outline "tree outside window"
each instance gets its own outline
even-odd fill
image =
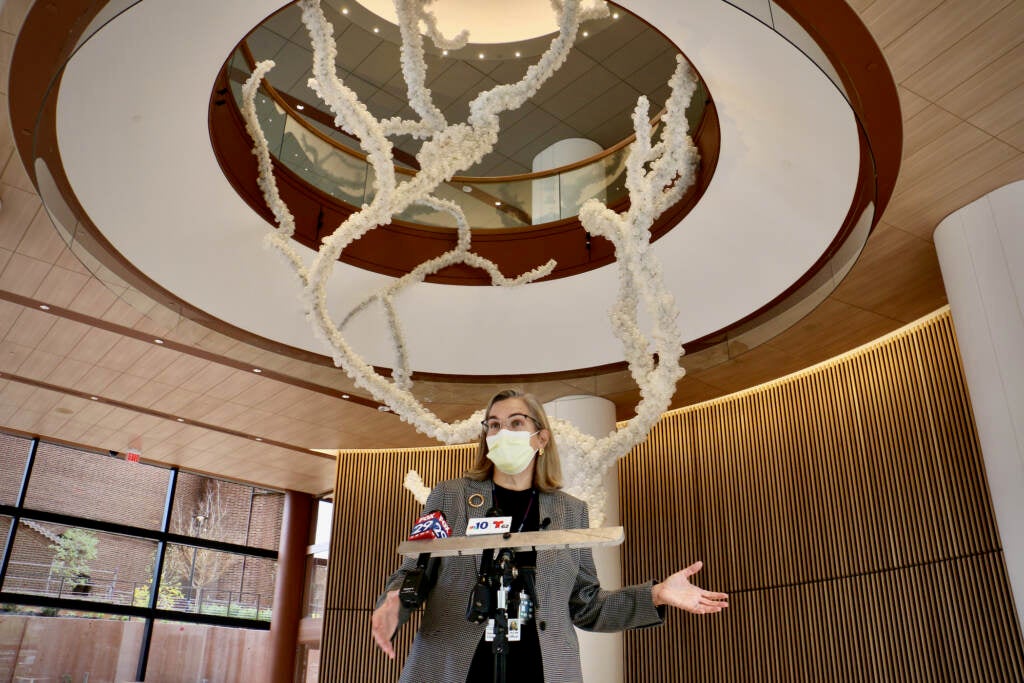
[[[91,572],[89,564],[97,557],[99,540],[93,532],[84,529],[72,528],[63,532],[49,548],[55,552],[51,567],[51,575],[61,580],[61,587],[59,593],[69,592],[87,594],[91,589]]]

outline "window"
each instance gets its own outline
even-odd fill
[[[160,528],[165,501],[169,471],[165,469],[47,443],[41,442],[37,449],[24,506],[30,509],[55,512],[91,519],[124,523],[155,530]]]
[[[116,456],[0,433],[0,532],[5,540],[0,568],[0,633],[21,633],[19,650],[0,648],[0,671],[13,671],[15,679],[102,680],[177,679],[183,668],[221,666],[207,661],[202,651],[183,660],[172,653],[190,649],[199,640],[217,643],[217,656],[233,661],[243,659],[260,672],[271,613],[284,494],[194,474],[124,460]],[[162,653],[147,645],[147,640],[169,649]],[[243,647],[235,655],[221,647]]]
[[[23,518],[20,523],[2,586],[4,592],[46,597],[55,599],[68,598],[125,606],[145,606],[153,575],[153,565],[157,547],[157,542],[83,528],[38,521]]]
[[[223,542],[274,550],[278,549],[284,495],[281,493],[188,473],[180,473],[177,484],[170,531],[177,534]]]
[[[184,545],[170,544],[167,549],[161,584],[177,598],[168,604],[167,609],[193,613],[269,621],[271,617],[276,563],[272,560]]]

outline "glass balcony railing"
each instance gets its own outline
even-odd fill
[[[574,218],[585,201],[595,197],[611,206],[626,198],[625,169],[630,144],[629,140],[577,163],[543,172],[490,178],[457,176],[436,190],[436,196],[456,202],[461,206],[472,229],[485,229],[526,227]],[[307,117],[287,104],[273,88],[265,85],[256,98],[256,110],[272,154],[278,161],[308,184],[345,203],[357,207],[373,200],[373,171],[358,147],[358,142]],[[395,217],[400,221],[420,226],[455,227],[451,215],[415,205]],[[229,71],[231,87],[237,105],[241,107],[241,86],[252,71],[243,47],[233,55]],[[705,113],[706,93],[701,82],[687,112],[691,132],[697,130]],[[417,171],[397,165],[394,172],[410,178]],[[660,135],[660,123],[655,120],[655,136]]]

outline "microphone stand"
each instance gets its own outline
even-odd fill
[[[512,580],[517,576],[517,571],[514,561],[514,551],[506,549],[499,556],[497,568],[499,572],[496,600],[496,609],[494,613],[494,638],[492,644],[492,650],[494,657],[494,683],[505,683],[506,679],[507,660],[509,644],[508,637],[508,595],[511,588]]]
[[[467,608],[467,619],[472,622],[489,624],[491,638],[493,659],[493,683],[505,683],[509,648],[509,596],[513,582],[519,575],[515,560],[515,550],[506,547],[500,550],[497,559],[493,558],[494,549],[483,550],[479,577],[471,592],[469,604]]]
[[[496,608],[493,615],[494,625],[494,638],[492,644],[492,650],[494,657],[494,683],[506,683],[507,658],[509,649],[508,632],[508,596],[511,590],[513,580],[519,576],[519,571],[515,563],[515,551],[511,548],[505,548],[500,551],[497,563],[497,571],[490,570],[498,575],[498,585],[496,591]],[[526,571],[524,578],[529,588],[530,599],[536,601],[533,574]],[[544,532],[552,520],[546,517],[540,525],[540,530]],[[492,551],[485,551],[485,558],[482,563],[482,568],[488,565],[487,554]],[[507,532],[502,538],[507,541],[512,535]],[[520,623],[520,638],[522,631],[522,623]]]

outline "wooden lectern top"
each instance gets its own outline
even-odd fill
[[[624,540],[624,528],[619,526],[615,527],[541,531],[456,537],[402,542],[397,549],[398,554],[415,558],[424,552],[437,557],[449,556],[478,555],[487,549],[511,548],[517,551],[587,548],[620,545]]]

